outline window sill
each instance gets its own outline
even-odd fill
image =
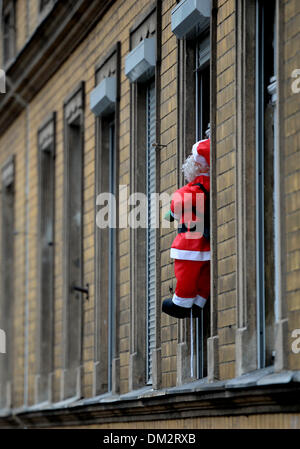
[[[237,378],[223,381],[209,382],[205,379],[197,380],[186,385],[158,390],[154,390],[149,386],[120,396],[109,393],[92,398],[86,399],[71,398],[66,401],[50,404],[43,404],[11,411],[5,410],[0,411],[0,428],[20,426],[36,428],[72,426],[77,427],[83,425],[111,422],[129,422],[187,418],[203,416],[218,416],[246,414],[300,412],[300,371],[286,371],[275,374],[273,366],[264,369],[245,374]]]

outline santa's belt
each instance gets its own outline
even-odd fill
[[[190,222],[189,226],[190,228],[189,230],[185,224],[186,223],[182,223],[180,227],[178,227],[178,233],[194,232],[197,230],[196,222]]]

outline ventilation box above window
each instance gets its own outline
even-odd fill
[[[115,110],[116,94],[116,77],[106,77],[93,89],[90,95],[90,108],[93,113],[97,116],[103,116],[108,115]]]
[[[126,56],[125,63],[125,74],[129,79],[131,83],[137,81],[141,82],[149,80],[153,76],[155,71],[156,59],[156,42],[155,38],[145,38]]]
[[[171,11],[171,27],[172,31],[178,39],[190,38],[194,38],[207,28],[209,24],[210,20],[211,0],[183,0]]]

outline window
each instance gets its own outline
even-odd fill
[[[111,214],[112,222],[109,227],[102,229],[96,229],[97,236],[96,239],[96,281],[98,285],[96,288],[97,295],[96,316],[99,321],[96,325],[97,332],[96,337],[96,349],[97,353],[96,358],[98,368],[96,368],[96,394],[104,393],[112,390],[112,366],[115,355],[115,318],[116,296],[116,234],[115,211],[111,210]],[[101,143],[99,142],[97,146],[97,161],[98,179],[96,196],[102,192],[108,192],[115,197],[116,193],[116,156],[115,133],[115,114],[97,119]]]
[[[144,364],[142,373],[139,377],[139,386],[152,382],[152,354],[155,347],[156,307],[156,229],[149,227],[152,218],[151,209],[151,193],[156,192],[156,160],[155,149],[152,145],[155,139],[155,84],[153,80],[146,83],[136,83],[132,88],[132,94],[136,100],[132,117],[138,117],[134,125],[137,138],[136,145],[137,150],[132,161],[132,175],[131,192],[145,193],[147,200],[147,211],[146,228],[142,226],[135,229],[131,228],[132,289],[135,293],[131,299],[135,298],[134,309],[138,309],[139,321],[144,319],[145,327],[138,327],[139,338],[135,337],[138,352],[134,351],[132,358],[139,356]],[[132,323],[136,322],[136,318],[132,317]]]
[[[14,58],[15,54],[16,37],[15,16],[15,1],[10,1],[7,5],[3,12],[2,22],[3,38],[3,63],[4,65],[10,62]]]
[[[135,228],[130,227],[131,289],[130,320],[131,329],[130,340],[130,367],[129,390],[136,389],[147,384],[157,388],[160,381],[159,361],[160,353],[160,344],[157,329],[157,314],[159,297],[157,291],[159,292],[157,262],[158,238],[158,229],[153,224],[153,200],[151,204],[151,194],[159,191],[157,173],[159,162],[155,145],[158,133],[158,125],[156,104],[157,100],[157,85],[159,78],[156,62],[144,72],[140,74],[140,66],[138,66],[134,76],[138,73],[137,78],[131,80],[131,155],[130,186],[131,194],[139,192],[145,195],[147,200],[146,211],[146,222]],[[160,44],[156,41],[160,37],[156,34],[158,13],[154,7],[141,17],[132,28],[130,38],[131,51],[128,57],[137,56],[133,50],[139,45],[146,45],[146,41],[152,45],[152,50],[156,47],[156,56]],[[135,207],[139,204],[138,201],[130,205]],[[143,327],[140,323],[144,323]]]
[[[256,115],[257,126],[256,135],[256,203],[257,269],[257,329],[258,369],[273,364],[275,353],[274,327],[275,319],[275,304],[277,295],[276,288],[275,256],[276,246],[275,230],[279,212],[276,208],[276,191],[279,187],[279,182],[276,176],[276,110],[276,41],[275,10],[276,2],[257,1],[256,24]]]
[[[275,268],[276,263],[280,268],[276,248],[279,239],[276,235],[278,224],[278,190],[280,185],[278,163],[276,97],[276,63],[277,31],[275,25],[275,8],[278,2],[269,2],[254,0],[247,2],[239,0],[237,4],[237,46],[236,50],[237,78],[237,93],[236,97],[237,107],[236,143],[237,155],[237,240],[237,312],[238,324],[236,332],[236,375],[241,375],[256,369],[273,365],[275,352],[275,324],[277,301],[280,288],[276,286],[278,274]],[[278,345],[279,359],[283,360],[283,348],[280,334]]]
[[[105,205],[102,200],[100,205],[106,210],[108,194],[112,200],[109,221],[109,225],[103,228],[98,227],[96,219],[95,236],[96,241],[95,272],[96,293],[95,304],[95,353],[94,376],[94,395],[104,394],[108,392],[119,393],[119,340],[118,333],[119,299],[118,278],[119,274],[118,237],[118,214],[116,210],[119,200],[119,195],[117,186],[119,169],[118,155],[119,141],[119,100],[120,78],[120,43],[118,42],[105,57],[97,64],[95,78],[96,87],[94,91],[101,87],[109,85],[113,86],[114,98],[110,96],[111,101],[108,107],[106,102],[100,113],[96,118],[96,181],[95,194],[97,199],[99,195],[105,195]],[[98,99],[99,105],[103,99],[103,96],[99,95]]]
[[[210,50],[210,40],[209,34],[198,40],[196,50],[196,140],[204,139],[207,138],[207,131],[210,125]]]
[[[51,383],[50,378],[53,368],[53,323],[54,313],[53,309],[54,265],[54,229],[55,167],[55,112],[46,121],[39,130],[38,135],[38,153],[39,175],[39,222],[38,237],[39,259],[39,329],[37,338],[38,348],[38,367],[36,401],[41,402],[48,400],[51,401]]]
[[[1,260],[6,262],[1,267],[1,285],[0,308],[0,328],[6,333],[6,354],[2,354],[0,360],[0,408],[10,408],[9,398],[11,397],[11,383],[13,368],[13,318],[14,296],[14,205],[15,201],[14,186],[14,158],[10,158],[2,169],[1,202]]]
[[[65,318],[65,338],[64,379],[63,398],[71,397],[80,394],[80,375],[82,352],[82,307],[83,295],[82,291],[85,287],[83,283],[83,256],[82,252],[83,210],[83,149],[84,141],[83,137],[84,125],[83,115],[84,101],[84,86],[83,81],[64,103],[65,137],[65,202],[64,207],[65,213],[64,234],[64,284],[65,292],[64,296]]]
[[[195,141],[207,138],[207,131],[209,130],[210,122],[210,39],[209,34],[205,33],[203,37],[200,36],[196,45],[196,137]],[[210,301],[207,301],[206,306],[201,311],[201,317],[196,320],[196,343],[197,365],[197,378],[204,378],[207,374],[207,340],[210,334],[210,310]]]
[[[207,24],[197,38],[179,41],[179,50],[178,55],[179,59],[178,94],[178,143],[178,183],[181,187],[185,182],[181,172],[181,166],[187,156],[191,153],[192,146],[197,140],[206,139],[210,124],[210,32]],[[194,349],[194,354],[196,362],[196,369],[193,374],[198,378],[202,378],[207,376],[207,341],[210,335],[210,301],[208,301],[201,313],[202,317],[195,320],[195,328],[193,337],[195,342]],[[179,353],[177,370],[178,374],[179,383],[184,383],[189,381],[191,377],[190,371],[185,368],[189,364],[190,350],[189,319],[186,320],[180,320],[179,325],[178,347]]]

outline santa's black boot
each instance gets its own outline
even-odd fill
[[[190,308],[182,307],[179,306],[173,303],[172,298],[168,298],[163,301],[162,306],[162,311],[167,314],[173,317],[178,318],[185,318],[190,317]]]
[[[200,318],[201,316],[201,314],[202,308],[194,304],[192,307],[192,310],[193,318]]]

